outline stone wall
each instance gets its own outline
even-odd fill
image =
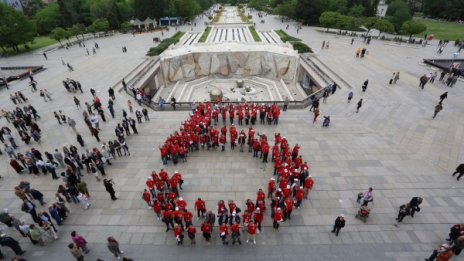
[[[201,77],[212,75],[222,78],[235,78],[257,76],[279,81],[282,79],[286,84],[295,83],[298,64],[298,56],[293,56],[261,51],[263,52],[224,52],[190,53],[163,59],[161,61],[161,68],[165,81],[167,85],[172,84],[180,80],[186,81]]]

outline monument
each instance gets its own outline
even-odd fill
[[[310,95],[326,87],[329,81],[321,81],[314,71],[309,70],[307,64],[297,51],[293,49],[292,44],[282,42],[275,31],[255,31],[253,24],[249,23],[236,6],[224,6],[216,15],[220,17],[215,19],[204,32],[191,31],[184,34],[177,44],[172,45],[161,54],[153,73],[142,87],[149,91],[152,101],[158,101],[160,96],[167,101],[174,97],[177,102],[194,102],[217,101],[219,96],[222,101],[239,102],[268,102],[283,101],[287,98],[291,101],[303,101]]]

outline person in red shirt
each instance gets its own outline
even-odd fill
[[[221,145],[221,151],[225,151],[226,136],[222,134],[221,134],[219,138],[219,142]]]
[[[261,189],[263,188],[259,188],[257,192],[257,201],[261,201],[260,200],[264,201],[266,196],[263,190]]]
[[[307,176],[304,182],[304,198],[307,199],[308,197],[309,191],[312,189],[314,182],[311,175]]]
[[[177,197],[178,195],[179,197],[179,193],[177,188],[178,184],[178,180],[174,178],[170,178],[172,179],[169,179],[169,185],[171,189],[171,192],[175,193]]]
[[[254,243],[252,244],[256,244],[255,236],[257,231],[257,227],[255,223],[254,225],[254,222],[250,220],[250,221],[247,226],[247,228],[248,238],[246,242],[249,243],[251,241]]]
[[[204,215],[206,211],[206,206],[205,201],[200,198],[198,198],[195,202],[194,208],[197,212],[197,219],[199,219],[201,214],[201,218],[204,218]]]
[[[261,225],[263,221],[264,217],[264,215],[260,208],[258,207],[253,213],[253,220],[257,226],[259,231],[258,232],[258,233],[262,231]]]
[[[228,245],[227,237],[228,235],[228,227],[227,223],[224,223],[219,226],[219,230],[220,236],[222,240],[222,242],[224,245]]]
[[[292,152],[291,157],[292,155],[292,161],[295,160],[296,157],[298,156],[300,147],[298,144],[296,144],[293,149]]]
[[[182,227],[177,224],[175,224],[173,230],[174,237],[175,237],[177,241],[177,245],[182,245],[183,243],[183,239],[184,237],[183,232],[184,232]]]
[[[240,227],[239,223],[235,222],[230,226],[231,235],[232,239],[232,245],[234,245],[237,241],[241,246],[240,231]]]
[[[175,201],[175,205],[178,207],[179,207],[180,211],[181,209],[182,211],[186,209],[187,205],[186,201],[181,197],[179,197],[178,200]]]
[[[173,174],[172,179],[174,179],[178,181],[178,185],[180,189],[181,191],[182,189],[182,184],[184,183],[184,179],[183,181],[181,174],[176,170]]]
[[[185,224],[186,227],[190,226],[191,224],[192,226],[192,222],[193,214],[189,211],[185,209],[184,210],[183,217]]]
[[[188,236],[191,241],[191,244],[196,244],[195,236],[196,234],[196,228],[191,224],[187,227],[186,231]]]
[[[146,202],[148,205],[149,209],[151,209],[151,194],[146,190],[148,189],[144,189],[144,191],[142,195],[142,197]]]
[[[276,183],[274,178],[270,178],[269,182],[268,183],[268,191],[267,198],[272,198],[272,196],[276,188]]]
[[[285,209],[284,214],[284,218],[287,219],[291,219],[291,214],[293,210],[294,203],[293,198],[286,198],[284,201]]]
[[[279,229],[280,223],[281,222],[284,220],[283,214],[281,208],[277,208],[277,210],[274,214],[273,221],[273,228],[277,230]]]
[[[207,242],[210,242],[212,227],[212,225],[208,222],[206,221],[202,223],[201,228],[201,229],[203,236]]]
[[[149,176],[147,180],[146,179],[146,184],[150,192],[152,197],[155,197],[156,196],[155,183],[152,176]]]
[[[156,213],[158,220],[161,220],[161,204],[158,200],[154,200],[153,205],[152,203],[152,208],[155,213]]]
[[[300,208],[302,201],[304,197],[304,191],[302,186],[298,187],[297,187],[295,191],[295,198],[297,202],[296,202],[295,206],[298,208]]]
[[[262,142],[261,146],[261,150],[263,157],[263,163],[267,163],[268,162],[269,146],[267,142]]]
[[[253,157],[258,157],[258,153],[260,150],[260,144],[258,140],[259,139],[254,139],[252,143],[253,153]]]
[[[170,229],[169,225],[172,225],[170,226],[174,227],[174,225],[172,217],[172,211],[170,210],[163,210],[162,213],[162,220],[164,224],[165,222],[166,227],[166,231],[167,233]]]

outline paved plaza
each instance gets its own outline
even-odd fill
[[[278,131],[288,139],[290,145],[300,144],[303,157],[311,165],[310,174],[314,177],[315,186],[302,208],[293,210],[292,220],[285,222],[277,232],[272,229],[271,219],[266,212],[263,232],[257,235],[257,245],[223,246],[215,226],[211,245],[206,244],[197,232],[197,245],[191,246],[188,239],[178,248],[171,230],[165,234],[165,227],[141,198],[146,179],[152,170],[159,171],[162,167],[158,146],[189,116],[187,111],[149,111],[151,121],[138,126],[139,134],[126,138],[132,155],[114,159],[112,166],[105,166],[108,174],[115,181],[118,200],[112,202],[102,183],[89,175],[84,177],[92,196],[92,207],[86,211],[71,203],[71,215],[58,229],[59,239],[44,246],[33,245],[15,230],[0,225],[4,232],[18,240],[26,251],[25,258],[32,261],[74,260],[67,248],[72,230],[76,230],[88,240],[90,251],[85,260],[114,260],[106,245],[106,238],[111,235],[119,241],[126,255],[137,261],[164,260],[387,260],[407,261],[424,260],[448,235],[449,227],[456,223],[464,223],[464,181],[458,182],[451,175],[457,165],[464,162],[464,83],[460,80],[452,89],[437,81],[419,90],[419,76],[435,70],[422,64],[422,58],[436,58],[437,40],[425,49],[373,40],[370,45],[365,46],[360,38],[350,45],[351,37],[321,33],[312,27],[304,27],[297,33],[295,24],[291,22],[288,34],[299,37],[313,49],[319,59],[352,86],[354,97],[350,105],[346,100],[349,88],[338,90],[321,105],[321,115],[331,115],[330,128],[321,128],[321,120],[312,125],[312,113],[307,109],[282,112],[278,126],[256,125],[255,129],[271,136]],[[108,101],[108,88],[116,84],[146,58],[146,51],[153,45],[152,38],[161,35],[157,32],[132,36],[127,34],[95,39],[100,47],[96,55],[85,56],[85,49],[75,46],[68,50],[58,49],[48,53],[49,58],[46,62],[40,52],[0,60],[0,66],[29,65],[44,65],[46,70],[35,75],[39,90],[45,88],[52,93],[53,101],[45,103],[37,92],[31,93],[27,79],[11,84],[10,90],[2,89],[0,99],[1,109],[14,110],[14,105],[9,99],[9,92],[22,90],[42,117],[38,122],[43,134],[41,146],[33,142],[27,147],[13,131],[21,152],[34,147],[43,152],[73,144],[82,152],[70,127],[58,124],[52,111],[60,110],[77,121],[77,128],[85,140],[86,148],[99,146],[83,121],[82,112],[74,107],[73,94],[83,103],[93,100],[88,89],[95,88],[105,108]],[[170,174],[177,169],[185,180],[181,194],[192,210],[195,198],[202,197],[207,201],[207,208],[214,210],[218,200],[234,200],[242,209],[247,198],[255,199],[257,189],[265,186],[273,171],[271,163],[265,165],[246,152],[232,151],[227,146],[225,151],[203,151],[190,153],[187,162],[165,167]],[[47,202],[52,202],[60,180],[52,180],[50,176],[19,175],[9,166],[7,153],[0,156],[0,209],[8,208],[11,214],[31,223],[31,217],[20,210],[21,203],[12,190],[20,180],[26,180],[43,193]],[[100,139],[104,140],[115,139],[114,128],[122,118],[122,108],[127,110],[128,95],[118,91],[115,102],[116,118],[101,123]],[[354,218],[357,208],[356,195],[370,186],[374,188],[375,198],[371,215],[366,223]],[[423,196],[422,210],[414,218],[406,217],[400,225],[395,226],[398,208],[414,196]],[[287,24],[270,15],[264,17],[265,24],[258,23],[258,16],[253,12],[257,30],[266,31],[285,28]],[[60,82],[68,77],[81,82],[85,94],[67,92]],[[345,213],[347,224],[338,237],[329,232],[334,220],[341,213]],[[433,110],[445,90],[449,93],[437,118],[432,120]],[[363,59],[355,58],[355,47],[366,47],[370,53]],[[394,86],[388,86],[391,73],[401,71],[400,81]],[[204,20],[197,19],[193,32],[204,30]],[[448,45],[441,57],[450,58],[455,49]],[[0,247],[7,260],[14,254],[9,248]],[[70,73],[61,63],[61,57],[76,70]],[[362,108],[355,114],[358,98],[365,99]],[[369,84],[366,93],[361,93],[361,85],[368,78]],[[330,42],[330,49],[320,49],[323,40]],[[193,220],[198,232],[201,220]],[[128,52],[122,53],[121,46],[127,46]],[[191,25],[178,30],[192,30]],[[172,29],[162,37],[174,34]],[[0,122],[4,126],[8,123],[2,118]],[[88,40],[87,45],[93,45],[94,40]]]

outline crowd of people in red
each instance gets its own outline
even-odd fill
[[[270,113],[271,123],[277,120],[280,112],[277,106],[238,104],[235,109],[233,105],[227,107],[200,103],[198,107],[182,125],[180,129],[168,137],[164,145],[160,147],[161,155],[164,164],[171,160],[175,163],[180,159],[186,161],[186,154],[195,150],[217,148],[221,146],[223,151],[228,142],[233,151],[237,145],[242,153],[246,144],[250,154],[266,163],[271,151],[271,160],[274,166],[274,172],[268,183],[267,190],[267,196],[262,187],[258,189],[255,202],[251,199],[246,200],[243,211],[232,199],[226,203],[222,200],[218,201],[216,213],[206,208],[206,202],[200,198],[196,200],[193,207],[196,212],[197,219],[204,219],[199,228],[206,242],[210,242],[216,219],[219,227],[219,235],[224,245],[229,244],[229,235],[232,240],[232,244],[242,244],[241,233],[247,232],[247,242],[256,244],[255,235],[261,232],[265,213],[269,213],[273,222],[273,228],[278,230],[281,222],[291,219],[291,214],[294,208],[300,208],[303,201],[308,195],[314,184],[312,177],[309,173],[309,165],[299,153],[300,147],[297,143],[292,149],[285,138],[278,133],[274,134],[274,145],[270,148],[268,136],[264,133],[256,133],[252,126],[248,126],[248,131],[237,131],[233,120],[236,113],[239,117],[239,126],[243,123],[240,119],[240,112],[251,112],[251,122],[246,118],[246,124],[255,125],[256,112],[263,110],[265,115],[261,123],[266,124],[265,120]],[[185,232],[194,245],[197,231],[192,221],[194,214],[188,210],[186,201],[179,195],[183,181],[180,173],[176,170],[171,176],[162,168],[159,173],[153,172],[146,182],[147,187],[143,193],[143,198],[161,221],[166,224],[166,232],[172,229],[178,245],[182,244]],[[214,128],[211,124],[217,125],[219,112],[223,115],[223,126],[219,129]],[[225,127],[226,111],[231,115],[229,128]],[[269,212],[266,211],[269,206]]]
[[[182,123],[180,130],[175,132],[168,137],[163,145],[159,148],[163,164],[167,165],[169,160],[172,160],[173,164],[177,164],[179,159],[186,163],[187,159],[187,153],[204,149],[218,148],[220,144],[223,151],[228,139],[232,149],[239,145],[242,152],[246,142],[250,149],[257,150],[261,149],[262,144],[259,139],[255,139],[254,132],[251,135],[252,126],[256,124],[258,116],[261,124],[278,124],[280,113],[280,109],[276,104],[268,105],[264,104],[260,105],[253,103],[237,104],[235,107],[233,104],[223,105],[207,103],[199,103],[191,115],[189,119]],[[248,125],[250,128],[247,141],[245,131],[238,132],[234,124],[235,116],[237,116],[237,122],[239,126]],[[223,125],[220,129],[212,126],[217,126],[220,114],[222,117]],[[230,121],[229,136],[227,138],[227,127],[225,126],[227,121],[227,113]],[[261,150],[268,151],[269,147],[264,146]],[[267,163],[267,156],[262,160]]]

